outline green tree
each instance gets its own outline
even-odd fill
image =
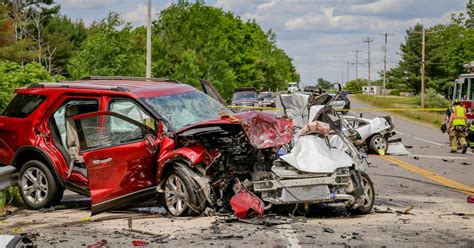
[[[235,87],[246,86],[251,86],[261,89],[268,89],[285,88],[290,81],[299,81],[299,76],[296,72],[291,60],[284,52],[276,46],[275,35],[272,31],[265,32],[254,20],[246,22],[235,16],[230,12],[225,12],[221,9],[205,5],[200,0],[193,4],[184,1],[180,1],[161,12],[159,20],[154,23],[153,56],[153,75],[169,77],[197,86],[199,78],[207,79],[215,85],[224,97],[230,97]]]
[[[111,12],[108,17],[100,22],[94,23],[90,30],[90,34],[81,45],[80,51],[76,52],[69,61],[67,68],[72,77],[76,79],[92,75],[115,76],[113,75],[132,76],[143,76],[145,73],[145,54],[143,42],[145,39],[144,33],[142,29],[137,29],[133,30],[130,24],[124,22],[117,13]]]
[[[45,46],[43,50],[44,56],[43,62],[50,73],[59,74],[69,77],[70,75],[67,69],[68,60],[80,49],[83,41],[87,38],[88,33],[87,29],[82,21],[74,22],[69,18],[65,16],[52,16],[46,23],[44,27],[44,32]]]
[[[333,88],[333,86],[332,82],[326,80],[322,78],[318,78],[316,84],[316,85],[322,89],[326,90],[332,88]]]
[[[16,33],[14,22],[8,15],[8,10],[6,6],[0,3],[0,60],[6,60],[15,61],[21,63],[31,61],[38,57],[38,52],[31,49],[32,41],[31,39],[21,39],[19,40],[15,39]]]
[[[358,93],[362,92],[362,87],[368,85],[368,81],[364,79],[358,79],[354,80],[346,82],[345,87],[344,89],[353,93]]]
[[[17,63],[13,62],[0,62],[0,109],[3,109],[10,100],[16,88],[28,85],[37,82],[51,81],[54,80],[43,66],[37,63],[31,63],[23,66]]]

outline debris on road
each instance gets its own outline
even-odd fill
[[[243,219],[254,216],[255,214],[261,217],[264,215],[265,206],[262,200],[249,191],[237,180],[235,185],[237,189],[237,193],[231,198],[230,203],[236,217]]]
[[[22,234],[18,235],[0,235],[0,247],[36,247],[35,241],[37,234]]]
[[[87,248],[97,248],[106,247],[108,242],[106,242],[108,241],[104,239],[102,240],[97,242],[93,244],[87,246]]]
[[[136,247],[146,246],[150,243],[149,242],[142,240],[133,240],[132,243],[133,246]]]
[[[474,203],[474,197],[472,196],[468,196],[467,198],[467,202],[470,203]]]
[[[395,211],[396,213],[400,214],[404,214],[407,215],[405,214],[415,215],[409,212],[415,207],[412,205],[410,206],[403,211],[398,211],[400,210]]]
[[[323,227],[323,231],[329,233],[334,233],[335,231],[333,229],[325,227]]]
[[[450,159],[442,159],[443,162],[450,162],[451,163],[455,161],[451,159]]]

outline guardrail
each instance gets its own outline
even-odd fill
[[[18,172],[16,168],[12,166],[3,166],[1,167],[0,168],[0,191],[5,189],[11,186],[13,186],[17,185],[18,176]]]

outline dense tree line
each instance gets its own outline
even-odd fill
[[[161,12],[158,20],[153,22],[153,67],[152,76],[157,77],[168,77],[197,86],[200,78],[213,82],[225,97],[229,97],[235,87],[244,86],[254,86],[260,89],[270,89],[285,88],[290,81],[300,81],[291,59],[276,44],[276,35],[270,30],[266,32],[253,20],[243,21],[233,14],[207,5],[201,0],[194,3],[179,1]],[[14,67],[13,74],[26,72],[44,74],[45,71],[50,78],[31,76],[32,79],[51,80],[57,78],[77,79],[91,75],[114,76],[145,76],[146,30],[144,26],[134,27],[127,23],[116,13],[110,13],[107,17],[88,26],[81,21],[72,21],[69,17],[59,14],[60,6],[52,0],[31,0],[27,1],[4,0],[0,1],[0,67],[1,73]],[[3,107],[15,87],[23,86],[32,80],[21,81],[19,76],[16,80],[4,81],[10,77],[0,76],[0,91],[3,95],[0,99],[0,107]],[[30,66],[35,68],[32,72]]]
[[[396,67],[392,69],[388,72],[389,83],[388,88],[417,93],[419,93],[421,84],[421,75],[420,71],[422,47],[422,30],[425,28],[426,35],[426,49],[425,76],[426,88],[431,88],[435,90],[439,93],[443,93],[449,86],[459,75],[466,72],[464,65],[469,63],[474,60],[474,7],[472,0],[468,0],[466,15],[463,13],[453,14],[449,23],[436,25],[427,29],[421,23],[409,28],[406,32],[405,41],[400,45],[401,55],[401,59]]]

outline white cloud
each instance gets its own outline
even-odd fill
[[[95,0],[59,0],[61,1],[56,1],[61,4],[62,8],[67,9],[88,9],[105,8],[110,7],[119,2],[121,0],[103,0],[99,1]]]
[[[144,25],[146,24],[147,16],[147,5],[144,3],[140,3],[136,5],[135,9],[132,10],[123,14],[123,18],[127,21],[132,23],[134,25]],[[156,12],[156,8],[152,8],[152,16],[155,16]]]
[[[347,62],[355,62],[354,50],[362,51],[359,55],[359,77],[367,77],[367,44],[362,42],[363,38],[370,37],[375,41],[371,44],[372,66],[371,73],[373,78],[378,78],[377,72],[383,68],[383,38],[379,33],[391,33],[388,45],[389,67],[395,65],[399,58],[397,54],[400,44],[404,39],[405,32],[409,27],[419,23],[429,26],[448,21],[451,13],[464,11],[467,0],[352,0],[342,3],[331,3],[331,1],[307,0],[209,0],[211,5],[222,8],[227,11],[231,11],[245,20],[254,19],[266,30],[271,29],[277,34],[277,44],[293,59],[297,69],[301,75],[303,83],[314,83],[317,78],[321,77],[331,80],[341,80],[341,72],[346,77]],[[146,19],[146,0],[110,0],[57,0],[68,13],[76,13],[75,18],[79,18],[95,20],[104,18],[107,12],[112,10],[123,14],[124,18],[135,26],[144,24]],[[169,5],[172,0],[164,1],[153,0],[154,19],[159,11]],[[350,79],[355,77],[355,66],[350,63]]]

